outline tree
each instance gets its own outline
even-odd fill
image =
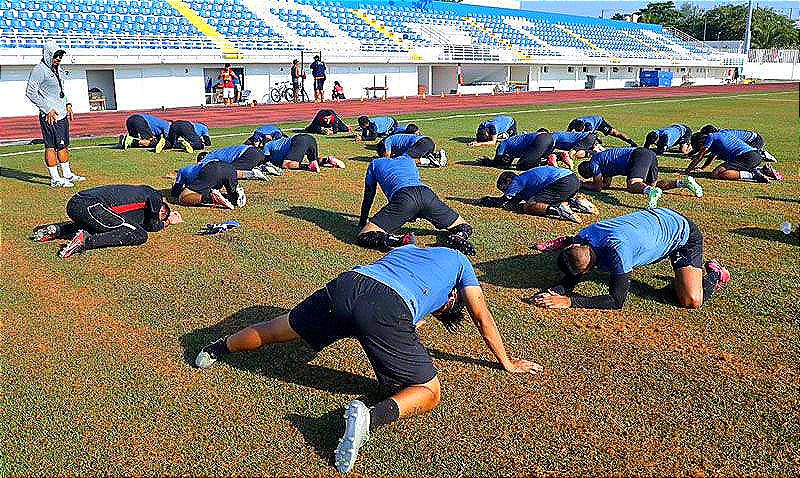
[[[677,27],[680,23],[682,19],[682,14],[677,10],[674,1],[667,1],[663,2],[656,2],[648,3],[647,6],[634,13],[639,14],[639,23],[660,24],[666,26]]]

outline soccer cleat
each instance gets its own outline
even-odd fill
[[[493,162],[490,158],[486,156],[483,156],[477,159],[480,165],[485,166],[492,166]]]
[[[580,223],[581,221],[580,217],[573,211],[572,211],[568,205],[564,203],[560,203],[557,208],[559,218],[566,220],[571,222]]]
[[[760,170],[762,174],[769,178],[779,181],[784,179],[784,176],[778,171],[769,165],[764,164]]]
[[[476,250],[467,237],[462,233],[452,233],[446,235],[440,239],[440,245],[457,250],[468,256],[476,254]]]
[[[700,198],[704,195],[703,189],[695,179],[689,175],[684,181],[684,187],[693,193],[696,197]]]
[[[129,148],[133,145],[135,139],[131,136],[127,134],[125,134],[123,140],[122,145],[125,150]]]
[[[336,448],[335,453],[335,464],[338,471],[343,474],[347,474],[351,472],[357,459],[360,448],[369,440],[370,412],[367,406],[359,400],[352,400],[348,406],[344,414],[345,422],[345,431]]]
[[[396,235],[392,234],[387,236],[386,245],[392,248],[400,247],[411,244],[416,244],[416,236],[412,233],[407,233],[403,235]]]
[[[59,256],[64,259],[68,258],[77,253],[83,252],[88,234],[85,230],[79,230],[70,242],[61,249],[59,253]]]
[[[269,179],[265,173],[264,171],[263,171],[259,168],[253,168],[251,171],[255,178],[256,179],[265,181]]]
[[[777,159],[770,153],[766,150],[765,149],[761,151],[761,152],[763,159],[768,162],[777,162]]]
[[[154,148],[154,152],[158,154],[159,153],[160,153],[164,150],[166,145],[166,141],[164,137],[160,137]]]
[[[446,152],[442,149],[435,153],[431,154],[429,159],[431,163],[434,167],[445,167],[448,161]]]
[[[324,163],[326,165],[333,168],[344,169],[345,169],[345,163],[334,156],[333,157],[332,155],[325,158]]]
[[[35,242],[46,242],[51,241],[58,238],[59,230],[58,225],[54,224],[49,224],[51,225],[40,226],[34,229],[30,237],[31,240]]]
[[[195,364],[198,368],[204,369],[210,367],[217,362],[220,356],[220,350],[228,347],[224,344],[227,338],[223,337],[203,347],[196,357]]]
[[[589,214],[597,214],[599,213],[595,205],[588,200],[585,196],[579,194],[568,200],[568,203],[571,209],[580,213]]]
[[[194,154],[194,150],[190,143],[184,138],[180,137],[177,141],[179,146],[186,152],[190,154]]]
[[[651,187],[647,194],[648,200],[646,208],[650,209],[658,207],[658,200],[662,197],[663,193],[661,189],[657,187]]]
[[[547,156],[546,161],[547,165],[552,166],[556,166],[558,158],[555,154],[551,154]]]
[[[245,192],[242,186],[237,186],[236,190],[237,194],[237,208],[241,208],[245,206],[247,201]]]
[[[52,178],[50,182],[50,187],[53,188],[67,188],[75,186],[72,182],[64,178]]]
[[[284,173],[283,169],[271,163],[266,163],[259,166],[259,169],[264,173],[276,176],[282,176]]]
[[[117,148],[120,149],[127,149],[126,145],[125,147],[125,142],[128,136],[127,134],[122,134],[118,136],[118,143]]]
[[[715,272],[719,274],[720,278],[715,286],[715,289],[719,289],[726,284],[731,281],[731,276],[729,271],[725,268],[716,260],[711,260],[706,263],[705,267],[707,273]]]
[[[214,206],[227,209],[231,209],[232,210],[236,208],[234,206],[219,190],[213,189],[209,192]]]
[[[545,242],[537,243],[534,247],[537,251],[541,252],[552,251],[557,251],[563,249],[569,245],[571,240],[566,236],[562,236]]]
[[[73,183],[79,182],[86,181],[86,178],[82,176],[77,175],[73,173],[72,175],[68,177],[64,176],[63,179]]]
[[[319,173],[320,172],[320,168],[319,163],[316,159],[315,161],[311,161],[308,165],[308,170],[315,173]]]
[[[765,175],[760,169],[757,168],[752,171],[753,179],[754,182],[764,183],[768,183],[770,182],[770,178]]]

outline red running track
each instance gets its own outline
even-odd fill
[[[338,103],[326,102],[324,107],[334,109],[343,117],[353,117],[366,113],[372,115],[461,110],[542,104],[551,104],[603,100],[620,100],[725,94],[752,92],[797,91],[799,83],[772,83],[753,85],[652,88],[534,92],[494,95],[437,96],[400,98],[393,98],[386,100],[349,100]],[[321,106],[313,103],[298,104],[265,104],[256,106],[216,107],[207,108],[195,107],[136,111],[150,113],[172,120],[203,121],[211,127],[225,127],[294,121],[309,121]],[[125,120],[134,111],[106,111],[76,114],[71,126],[72,137],[104,136],[124,133]],[[0,118],[0,140],[30,140],[41,136],[37,116]]]

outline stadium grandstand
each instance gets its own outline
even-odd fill
[[[306,65],[314,54],[321,54],[328,66],[328,85],[340,81],[349,99],[379,92],[391,96],[450,93],[472,94],[515,89],[528,90],[638,87],[641,70],[661,70],[673,73],[672,84],[680,84],[688,78],[696,85],[722,84],[732,68],[743,66],[745,55],[719,51],[681,32],[659,26],[530,11],[441,2],[316,0],[0,0],[0,85],[4,92],[0,116],[34,115],[34,107],[24,96],[25,85],[31,66],[40,61],[43,42],[52,38],[65,50],[66,89],[77,113],[98,108],[128,110],[164,107],[195,106],[213,101],[207,83],[215,81],[221,63],[231,62],[239,69],[248,99],[265,103],[274,84],[288,79],[290,60],[301,57]],[[463,81],[458,82],[458,63],[462,67]]]

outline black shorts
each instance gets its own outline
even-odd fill
[[[608,123],[604,120],[595,128],[595,131],[599,131],[605,135],[611,135],[612,131],[614,128]]]
[[[435,143],[431,138],[427,137],[422,137],[405,153],[409,156],[416,159],[426,157],[433,153],[435,149]],[[392,151],[392,157],[400,156],[399,151]]]
[[[402,188],[393,195],[390,201],[369,220],[389,234],[398,230],[405,224],[417,218],[422,218],[430,222],[439,230],[445,230],[455,222],[460,215],[440,200],[432,190],[426,186],[412,186]]]
[[[765,141],[761,135],[757,133],[756,133],[755,137],[746,143],[750,146],[758,150],[763,150],[765,145]]]
[[[324,78],[319,79],[315,78],[314,81],[314,87],[315,91],[321,91],[323,90],[326,79]]]
[[[289,322],[293,330],[314,349],[320,350],[342,338],[353,337],[358,340],[365,352],[380,383],[386,387],[401,388],[426,383],[436,377],[437,372],[426,349],[421,344],[413,323],[413,317],[405,301],[390,287],[372,278],[353,271],[343,273],[296,306],[289,314]]]
[[[284,161],[290,161],[302,163],[304,156],[308,158],[309,163],[319,160],[317,140],[311,135],[302,133],[296,135],[291,138],[291,144],[290,149],[286,157],[280,160],[274,159],[270,157],[269,160],[272,164],[278,167],[283,167]]]
[[[658,179],[658,163],[656,153],[649,149],[642,148],[638,148],[632,153],[627,174],[627,179],[630,180],[637,178],[643,180],[646,184],[651,185],[655,184]]]
[[[576,151],[584,151],[589,152],[593,151],[597,143],[597,136],[593,133],[591,133],[583,139],[573,144],[569,149]]]
[[[672,252],[669,256],[672,265],[675,270],[689,266],[703,269],[703,237],[701,232],[695,223],[687,218],[689,226],[689,236],[686,244]]]
[[[230,164],[236,170],[252,170],[264,160],[264,154],[258,149],[252,146],[244,151],[242,155]]]
[[[762,157],[759,151],[754,150],[742,154],[736,157],[734,160],[725,162],[721,165],[727,170],[746,171],[751,171],[760,165],[762,161]]]
[[[126,123],[127,134],[138,139],[147,140],[154,138],[154,134],[149,125],[143,116],[136,114],[138,115],[133,115],[127,118]]]
[[[201,170],[197,177],[190,183],[186,185],[186,188],[202,195],[205,199],[212,189],[218,189],[225,187],[229,190],[235,190],[238,183],[236,171],[231,164],[220,161],[212,161],[205,165]]]
[[[47,123],[45,115],[40,114],[39,119],[45,149],[54,149],[58,151],[66,148],[70,145],[69,130],[69,121],[67,117],[57,121],[52,125]]]
[[[531,203],[557,204],[567,201],[576,195],[581,186],[581,182],[574,173],[558,179],[547,186],[526,200]]]

